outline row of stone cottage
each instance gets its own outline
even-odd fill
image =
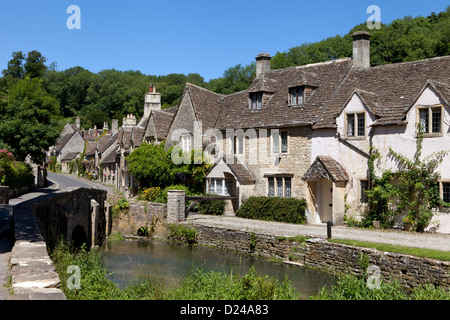
[[[423,150],[424,156],[450,147],[450,85],[449,76],[450,56],[372,67],[370,65],[370,33],[358,32],[353,35],[353,57],[326,62],[271,71],[269,54],[261,54],[256,57],[256,78],[247,90],[229,95],[221,95],[188,83],[177,107],[161,110],[161,97],[152,86],[145,97],[144,116],[138,123],[132,115],[126,117],[121,128],[114,128],[95,142],[88,141],[85,158],[92,162],[94,168],[103,167],[101,179],[116,186],[120,190],[125,191],[136,185],[126,166],[125,157],[143,142],[158,143],[165,140],[167,149],[177,143],[184,151],[202,148],[216,163],[205,178],[205,192],[236,196],[239,204],[252,195],[306,198],[308,205],[307,215],[309,223],[322,223],[330,221],[337,225],[343,222],[344,214],[357,215],[363,211],[367,202],[364,192],[368,184],[368,161],[371,148],[377,148],[382,157],[376,169],[378,175],[385,169],[395,169],[396,165],[388,155],[390,148],[412,158],[416,149],[416,125],[421,122],[425,131]],[[445,202],[450,202],[450,158],[446,157],[439,168],[441,174],[440,195]],[[433,223],[433,228],[439,232],[450,233],[450,220],[447,215],[438,215]],[[75,156],[74,151],[65,153],[59,147],[62,163]],[[74,130],[67,135],[77,135]]]

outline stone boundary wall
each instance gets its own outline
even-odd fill
[[[421,284],[433,284],[442,287],[450,287],[450,262],[418,257],[402,254],[379,251],[374,249],[354,247],[346,245],[334,243],[322,240],[309,240],[306,247],[305,264],[319,268],[336,272],[347,273],[351,273],[355,275],[361,275],[364,271],[361,266],[362,257],[368,260],[368,265],[374,265],[380,268],[382,279],[388,281],[397,280],[402,286],[412,288],[419,286]]]
[[[166,231],[166,227],[165,227],[167,218],[166,209],[167,205],[165,204],[134,200],[127,199],[130,205],[127,210],[122,210],[113,214],[112,226],[111,233],[119,232],[126,237],[138,236],[138,229],[141,227],[151,228],[153,224],[155,235],[164,235]],[[107,200],[113,208],[123,196],[112,195],[108,194],[107,196]]]
[[[395,253],[384,252],[368,248],[362,248],[329,242],[324,239],[310,239],[302,243],[298,243],[292,238],[286,238],[240,230],[235,230],[197,225],[193,225],[198,231],[197,240],[199,244],[246,253],[250,253],[265,257],[276,258],[296,262],[328,272],[362,275],[364,271],[361,256],[368,260],[366,266],[373,265],[380,267],[382,279],[386,281],[397,280],[402,286],[412,288],[422,284],[432,284],[444,287],[450,287],[450,262],[436,260]]]

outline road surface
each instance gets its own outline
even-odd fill
[[[49,188],[54,189],[63,190],[61,189],[81,187],[86,188],[92,188],[106,190],[108,193],[113,194],[113,188],[104,185],[97,182],[90,181],[86,179],[71,175],[58,174],[50,172],[47,173],[47,178],[49,182]]]

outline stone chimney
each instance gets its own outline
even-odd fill
[[[80,129],[80,118],[78,115],[76,118],[76,122],[75,122],[77,129]]]
[[[125,119],[124,117],[123,120],[122,126],[125,127],[132,127],[136,126],[136,117],[132,114],[128,114]]]
[[[370,39],[372,36],[367,32],[362,31],[358,31],[352,35],[353,39],[353,66],[359,68],[370,68]]]
[[[265,72],[270,71],[271,67],[271,58],[270,54],[266,53],[260,53],[256,58],[256,78],[260,78]]]
[[[117,132],[118,132],[119,127],[118,123],[118,119],[112,119],[111,132],[113,134]]]
[[[154,111],[161,110],[161,94],[156,92],[156,86],[152,84],[150,84],[149,91],[145,94],[144,113],[144,117],[149,117],[151,112],[151,111],[156,110]]]

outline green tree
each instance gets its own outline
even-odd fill
[[[8,94],[0,99],[0,147],[9,149],[20,161],[24,161],[28,154],[34,162],[39,163],[45,158],[45,151],[56,142],[62,129],[60,124],[59,107],[57,100],[46,92],[43,88],[41,80],[27,77],[21,80],[10,89]]]
[[[201,154],[193,150],[190,155],[191,161],[187,164],[175,164],[172,160],[172,151],[178,147],[173,147],[166,151],[163,142],[158,145],[150,144],[143,144],[133,151],[126,159],[130,171],[139,181],[141,187],[157,187],[164,188],[171,185],[178,184],[182,184],[189,187],[193,190],[201,192],[203,179],[207,171],[211,166],[203,161],[195,161],[195,158]]]
[[[42,76],[43,76],[47,69],[47,65],[46,67],[45,63],[47,60],[41,53],[35,50],[28,52],[27,56],[25,60],[24,68],[25,70],[25,74],[31,78],[38,78]]]
[[[24,54],[20,51],[17,51],[12,53],[12,58],[8,63],[7,69],[3,70],[2,72],[3,76],[7,77],[9,76],[13,78],[20,79],[22,79],[25,75],[25,71],[23,66],[23,62],[25,58]]]
[[[228,68],[224,73],[223,78],[214,79],[210,80],[208,87],[211,90],[217,93],[224,94],[230,94],[241,91],[247,89],[255,78],[256,74],[256,65],[253,61],[250,65],[243,66],[239,64],[233,67]]]

